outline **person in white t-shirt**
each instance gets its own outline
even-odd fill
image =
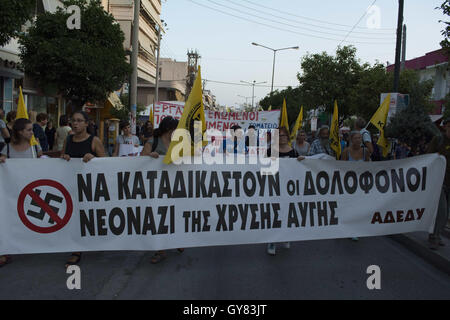
[[[123,133],[117,137],[116,142],[113,153],[113,157],[117,157],[119,155],[119,151],[120,147],[121,144],[132,145],[137,148],[139,147],[140,143],[140,142],[137,136],[131,134],[131,127],[128,121],[122,121],[119,126],[119,130]]]
[[[368,130],[365,128],[366,124],[365,120],[362,118],[357,118],[356,122],[355,123],[355,131],[359,131],[362,137],[362,147],[367,149],[369,152],[369,156],[374,152],[373,148],[371,136]]]

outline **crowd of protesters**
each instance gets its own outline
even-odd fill
[[[122,144],[129,145],[142,150],[138,155],[157,158],[166,154],[169,148],[173,132],[178,127],[178,120],[168,116],[162,120],[158,128],[154,130],[153,124],[149,121],[137,127],[136,135],[132,135],[130,123],[124,120],[120,124],[120,135],[116,138],[113,150],[110,155],[98,136],[97,127],[84,111],[75,111],[70,118],[66,115],[60,116],[58,129],[54,127],[46,114],[38,114],[34,124],[28,119],[16,119],[16,111],[11,111],[6,116],[0,108],[0,163],[6,162],[8,158],[33,158],[40,157],[47,152],[56,151],[61,153],[60,157],[68,162],[73,158],[81,158],[85,163],[97,157],[119,156],[119,151]],[[444,244],[441,238],[441,234],[446,225],[450,208],[450,119],[443,121],[445,133],[440,137],[435,137],[426,147],[425,140],[415,152],[401,139],[391,147],[391,151],[387,157],[383,157],[381,149],[377,144],[378,136],[370,134],[366,127],[365,120],[358,118],[355,123],[353,131],[341,133],[341,156],[339,160],[346,161],[376,161],[402,159],[425,153],[439,153],[447,158],[447,169],[440,199],[438,213],[434,231],[429,237],[430,249],[436,249]],[[316,132],[312,132],[308,135],[306,131],[301,129],[295,134],[295,138],[292,142],[287,128],[279,128],[279,144],[272,144],[272,135],[270,131],[266,132],[267,156],[277,153],[280,158],[296,158],[301,161],[309,156],[325,154],[335,159],[336,155],[330,144],[330,131],[328,126],[323,126]],[[251,140],[256,141],[256,146],[259,147],[259,132],[253,126],[248,128],[246,139],[241,139],[243,146],[240,150],[236,138],[231,152],[238,153],[239,150],[248,154]],[[81,252],[73,252],[65,264],[67,266],[79,263],[81,258]],[[151,259],[151,263],[157,263],[166,258],[165,251],[157,251]],[[270,242],[267,247],[267,254],[276,255],[276,244]],[[11,256],[3,255],[0,259],[0,267],[11,262]],[[32,147],[30,143],[33,135],[39,144]],[[234,126],[232,131],[237,134],[241,127]],[[229,152],[224,141],[223,145],[224,151]],[[289,248],[289,243],[284,243],[284,247]],[[185,249],[179,248],[180,254]]]

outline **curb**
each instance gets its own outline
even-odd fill
[[[395,235],[391,235],[388,237],[403,245],[409,250],[428,262],[446,274],[450,275],[450,260],[447,258],[439,254],[437,250],[432,250],[415,240],[408,236],[404,234],[399,234]]]

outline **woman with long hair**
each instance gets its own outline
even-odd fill
[[[71,158],[82,158],[84,163],[86,163],[96,157],[107,157],[102,143],[99,138],[88,133],[87,131],[89,123],[89,117],[84,111],[75,111],[72,116],[72,125],[73,135],[68,135],[65,141],[61,158],[69,162]],[[81,252],[76,252],[71,255],[66,264],[66,268],[71,265],[78,264],[81,259]]]
[[[306,156],[309,152],[310,148],[310,144],[306,141],[306,133],[303,129],[299,129],[297,133],[296,140],[293,147],[300,157],[301,156]]]
[[[178,120],[177,120],[169,116],[163,119],[160,124],[158,129],[155,130],[154,133],[153,143],[149,142],[146,143],[142,152],[141,151],[141,156],[149,156],[156,159],[161,155],[166,155],[169,148],[173,132],[175,131],[178,125]],[[159,250],[152,256],[151,263],[155,264],[160,262],[166,258],[165,250]],[[185,250],[182,248],[178,248],[177,251],[181,253]]]
[[[0,163],[5,163],[10,158],[33,158],[42,156],[42,151],[39,145],[31,146],[31,139],[33,135],[33,126],[31,121],[27,119],[22,118],[15,121],[12,129],[12,133],[11,142],[5,145],[0,152]],[[11,255],[2,255],[0,258],[0,267],[1,267],[11,262]]]
[[[9,111],[6,117],[7,125],[7,129],[11,137],[12,134],[13,128],[13,127],[17,114],[17,112],[15,111]]]
[[[153,139],[154,133],[153,125],[151,121],[146,121],[146,122],[143,127],[140,137],[140,139],[144,145],[148,142],[153,143]]]

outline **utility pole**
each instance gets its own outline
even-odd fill
[[[131,119],[130,123],[132,131],[132,134],[136,134],[136,124],[137,102],[137,84],[138,72],[137,68],[139,44],[138,40],[139,34],[139,27],[140,5],[140,0],[134,0],[134,16],[132,40],[132,52],[131,57],[132,73],[130,83],[130,97],[131,115]]]
[[[161,34],[161,26],[159,26],[158,31],[158,39],[157,54],[156,71],[156,75],[155,94],[155,101],[156,103],[159,102],[159,72],[160,56],[160,52]]]
[[[292,49],[298,50],[299,48],[298,46],[285,48],[275,49],[262,45],[252,42],[252,45],[257,46],[259,46],[273,51],[273,64],[272,81],[270,94],[271,96],[273,92],[274,78],[275,68],[275,64],[276,52],[278,51]]]
[[[192,50],[187,52],[188,58],[188,74],[186,88],[186,92],[185,99],[187,100],[190,93],[192,89],[195,79],[196,74],[198,69],[198,61],[201,57],[197,51]]]
[[[394,82],[394,87],[393,92],[398,92],[399,83],[400,69],[400,60],[401,50],[402,34],[403,20],[404,4],[404,0],[399,0],[398,22],[397,29],[397,37],[396,48],[395,61]]]
[[[254,96],[255,98],[254,91],[255,85],[262,84],[266,83],[267,82],[262,82],[256,83],[255,79],[252,83],[244,81],[241,80],[242,83],[245,83],[251,85],[253,87],[252,92],[252,109],[254,109]]]
[[[403,26],[402,47],[402,53],[401,66],[401,70],[402,72],[405,68],[406,56],[406,44],[407,28],[405,23]]]

